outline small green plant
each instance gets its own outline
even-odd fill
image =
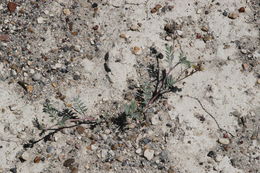
[[[139,116],[137,116],[138,114],[137,104],[135,100],[132,100],[130,104],[129,105],[125,105],[125,110],[124,111],[125,115],[130,117],[135,118]]]
[[[72,106],[64,106],[66,107],[60,110],[51,104],[49,100],[46,100],[44,104],[43,105],[43,112],[48,114],[51,119],[51,123],[53,123],[52,125],[47,127],[45,124],[39,122],[38,118],[35,118],[32,123],[33,123],[34,127],[41,131],[40,136],[41,136],[47,132],[48,131],[52,131],[48,133],[48,134],[37,140],[30,140],[29,143],[25,144],[23,148],[31,148],[37,143],[43,140],[46,141],[52,136],[63,129],[76,127],[82,124],[94,124],[98,123],[95,118],[91,117],[85,115],[87,108],[81,100],[77,97],[78,98],[73,99],[73,103]],[[84,117],[79,117],[79,116],[83,116]]]
[[[160,62],[159,59],[162,59],[162,56],[156,56],[156,60],[157,64],[155,65],[150,65],[150,68],[148,72],[150,72],[150,77],[155,78],[148,82],[142,85],[141,89],[137,95],[139,96],[139,100],[141,100],[141,104],[142,108],[143,109],[135,108],[135,110],[141,110],[142,113],[145,113],[148,108],[157,100],[163,96],[165,94],[171,92],[178,92],[182,90],[176,86],[179,82],[180,82],[199,71],[203,71],[202,70],[201,64],[195,64],[187,60],[187,58],[182,52],[179,56],[179,57],[178,61],[174,63],[175,58],[174,55],[173,46],[168,46],[167,44],[165,49],[166,49],[165,53],[167,65],[167,69],[161,69],[159,62]],[[181,72],[179,72],[173,76],[173,71],[179,66],[181,66],[180,71]],[[128,108],[125,112],[129,112],[128,110],[130,107],[129,105]]]

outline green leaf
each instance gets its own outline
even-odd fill
[[[170,67],[172,63],[174,58],[173,46],[170,46],[166,45],[166,49],[165,53],[166,55],[166,59],[168,63],[168,64]]]
[[[186,65],[189,69],[191,66],[191,62],[187,60],[187,57],[186,57],[181,54],[179,58],[179,61],[180,63]]]
[[[166,76],[165,85],[167,88],[171,87],[175,84],[175,80],[173,79],[171,75],[167,77]]]
[[[58,115],[59,111],[52,105],[47,101],[46,102],[43,106],[43,112],[48,113],[50,117],[56,117]]]
[[[76,111],[82,115],[84,115],[87,110],[87,108],[83,102],[81,101],[79,97],[77,97],[73,99],[73,107]]]
[[[144,84],[142,88],[143,94],[143,104],[146,105],[152,97],[152,90],[151,86],[152,84],[148,82],[144,83]]]
[[[137,109],[137,105],[135,100],[132,100],[130,104],[125,106],[125,111],[124,109],[125,114],[129,116],[133,115],[136,111]]]

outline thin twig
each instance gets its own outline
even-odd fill
[[[53,131],[51,132],[39,139],[35,141],[33,140],[34,141],[29,141],[29,143],[24,144],[24,148],[33,148],[34,145],[43,140],[47,140],[46,141],[52,136],[60,131],[64,129],[73,128],[79,126],[83,124],[90,124],[95,125],[103,123],[104,121],[99,122],[87,121],[82,121],[70,126],[64,126],[56,128],[50,128],[41,130],[44,132],[49,131]]]
[[[224,131],[224,132],[229,134],[233,137],[235,136],[230,132],[229,132],[221,127],[220,125],[214,116],[209,112],[208,111],[203,105],[202,103],[198,98],[187,95],[183,95],[181,96],[185,96],[193,99],[197,101],[203,110],[213,119],[217,126],[220,131]]]

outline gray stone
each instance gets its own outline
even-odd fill
[[[230,140],[226,138],[220,138],[219,137],[218,142],[222,144],[227,145],[230,143]]]
[[[42,75],[39,73],[35,73],[32,77],[33,81],[37,81],[41,80]]]
[[[51,146],[48,146],[46,150],[47,153],[52,153],[54,150],[55,149]]]
[[[146,149],[144,152],[144,157],[149,161],[153,159],[154,155],[154,150],[150,149]]]

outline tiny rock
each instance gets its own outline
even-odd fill
[[[139,148],[135,151],[136,153],[137,154],[141,154],[142,150],[143,149]]]
[[[41,157],[40,156],[36,156],[34,159],[34,163],[39,163],[41,161]]]
[[[41,76],[42,77],[40,73],[35,73],[32,77],[33,81],[37,81],[41,80]]]
[[[38,17],[37,20],[38,23],[40,24],[44,23],[45,19],[42,17]]]
[[[202,13],[202,9],[198,9],[196,12],[197,14],[201,14]]]
[[[82,126],[78,126],[76,129],[76,130],[78,133],[79,134],[83,134],[85,132],[85,128]]]
[[[171,41],[172,39],[172,37],[168,36],[166,36],[165,39],[167,41]]]
[[[9,35],[5,34],[0,34],[0,41],[7,42],[9,41]]]
[[[221,155],[217,155],[215,158],[216,163],[217,162],[220,162],[223,158]]]
[[[151,9],[151,13],[156,13],[157,11],[157,9],[153,8]]]
[[[155,13],[159,11],[158,10],[162,7],[160,4],[158,4],[153,8],[151,9],[151,13]]]
[[[47,153],[52,153],[54,150],[55,149],[51,146],[48,146],[46,150]]]
[[[241,53],[246,54],[247,52],[247,50],[245,49],[241,49]]]
[[[245,63],[243,64],[242,65],[243,70],[248,70],[249,69],[249,65]]]
[[[174,24],[166,24],[164,27],[164,29],[167,33],[172,34],[174,34],[176,30],[176,28]]]
[[[72,167],[71,169],[70,167],[71,173],[78,173],[78,168],[74,167]]]
[[[71,167],[72,165],[75,161],[75,159],[74,158],[70,158],[70,159],[65,160],[63,164],[64,167]]]
[[[196,39],[201,39],[202,37],[203,36],[199,33],[196,34]]]
[[[63,9],[63,13],[66,15],[70,15],[71,13],[72,12],[68,9]]]
[[[137,24],[133,24],[130,28],[131,31],[139,31],[139,27],[140,28]]]
[[[136,46],[132,48],[132,53],[136,55],[140,55],[142,52],[141,48]]]
[[[153,125],[157,125],[159,123],[159,119],[158,115],[154,115],[151,119],[152,126]]]
[[[220,138],[219,137],[218,142],[222,144],[227,145],[230,143],[230,140],[226,138]]]
[[[26,161],[30,159],[31,158],[28,152],[24,152],[21,156],[22,159]]]
[[[238,11],[241,13],[244,13],[245,11],[245,7],[240,7]]]
[[[210,41],[214,39],[215,38],[211,35],[208,34],[204,36],[203,39],[204,42]]]
[[[159,9],[163,6],[159,4],[158,4],[153,8]]]
[[[116,159],[117,161],[122,162],[126,159],[122,156],[117,156]]]
[[[108,150],[104,149],[102,150],[101,151],[101,158],[105,159],[106,158],[108,154]]]
[[[128,37],[126,35],[122,33],[122,34],[119,35],[120,38],[122,38],[126,39]]]
[[[99,28],[99,27],[100,26],[96,25],[91,29],[96,30],[100,29]]]
[[[149,161],[153,159],[154,155],[154,150],[150,149],[146,149],[144,152],[144,157]]]
[[[183,31],[179,30],[176,30],[177,35],[182,36],[183,36]]]
[[[90,147],[91,150],[94,151],[98,149],[98,145],[94,144],[93,143]]]
[[[260,79],[258,79],[257,82],[257,84],[260,84]]]
[[[208,27],[204,26],[200,29],[203,30],[201,31],[208,32],[209,28],[208,30]]]
[[[7,6],[9,11],[12,12],[14,12],[16,10],[17,4],[14,2],[8,2]]]
[[[239,17],[239,14],[234,12],[230,13],[229,13],[228,17],[231,19],[235,19]]]
[[[173,166],[172,166],[168,169],[167,173],[176,173]]]
[[[31,93],[33,90],[33,86],[31,85],[27,85],[26,88],[29,93]]]

